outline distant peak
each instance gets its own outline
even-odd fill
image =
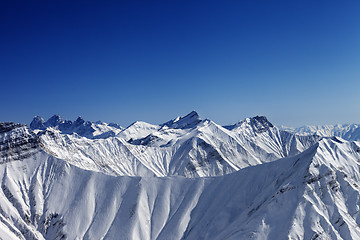
[[[53,119],[62,119],[62,117],[58,114],[54,114],[53,116],[48,119],[48,120]]]
[[[232,130],[236,128],[247,126],[249,126],[257,133],[261,133],[266,131],[270,128],[274,127],[272,123],[269,122],[265,116],[254,116],[256,117],[248,118],[247,118],[244,120],[232,125],[225,126],[223,127],[229,130]]]
[[[250,118],[251,123],[255,124],[268,125],[269,127],[273,127],[273,124],[269,122],[265,116],[257,116]]]
[[[54,120],[52,119],[57,120],[62,120],[62,117],[58,114],[54,114],[53,116],[48,119],[48,121],[50,120]]]
[[[74,122],[75,125],[80,125],[84,123],[85,121],[80,115]]]
[[[195,126],[199,123],[201,122],[201,120],[197,112],[195,111],[193,111],[188,114],[182,117],[178,117],[173,120],[167,122],[162,125],[170,128],[181,129],[191,128]]]
[[[126,128],[128,128],[134,126],[141,126],[147,124],[149,124],[143,121],[136,121],[132,123]]]
[[[54,115],[47,120],[45,124],[46,127],[54,127],[58,125],[62,122],[62,119],[60,115],[56,114]]]
[[[30,124],[30,128],[33,129],[43,129],[41,130],[45,129],[45,123],[44,119],[39,116],[35,116]]]
[[[266,131],[270,128],[274,127],[272,123],[269,122],[265,116],[257,116],[250,118],[250,124],[254,131],[258,133],[261,133]]]
[[[39,116],[34,116],[33,120],[37,120],[40,121],[38,120],[43,121],[45,120],[41,117]]]
[[[199,114],[195,111],[191,111],[190,113],[183,117],[184,118],[196,117],[199,118]]]
[[[171,121],[176,122],[180,120],[189,119],[200,119],[200,118],[199,114],[195,111],[191,111],[190,113],[184,116],[179,116],[173,120]]]
[[[179,118],[182,119],[190,119],[188,118],[196,119],[200,119],[200,118],[199,114],[195,111],[191,111],[190,113],[182,117]]]

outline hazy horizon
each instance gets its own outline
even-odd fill
[[[152,124],[162,124],[177,117],[183,117],[190,113],[191,111],[188,111],[188,112],[172,116],[167,119],[163,119],[156,122],[157,121],[149,121],[145,119],[134,119],[134,120],[127,123],[122,124],[120,120],[120,122],[114,121],[108,120],[110,121],[106,121],[102,119],[95,119],[97,118],[90,119],[81,115],[74,115],[70,117],[67,117],[67,115],[57,114],[59,113],[52,114],[48,114],[43,116],[41,115],[34,115],[35,118],[35,116],[39,116],[41,117],[46,121],[50,118],[55,115],[60,115],[63,120],[69,120],[74,121],[79,117],[83,118],[85,121],[89,121],[93,122],[102,121],[108,123],[116,123],[125,128],[129,126],[133,123],[137,121],[143,121]],[[199,115],[201,119],[206,120],[204,119],[209,119],[220,125],[224,126],[234,124],[245,119],[245,118],[249,118],[257,116],[264,116],[273,124],[279,127],[281,126],[288,127],[299,127],[309,125],[324,125],[347,124],[359,124],[359,122],[351,122],[337,123],[311,124],[313,123],[308,124],[296,125],[297,126],[289,125],[279,124],[275,122],[269,117],[265,115],[260,114],[256,114],[251,116],[245,116],[242,118],[237,119],[232,122],[220,122],[213,119],[209,117],[204,116],[201,112],[195,110],[191,110],[196,111]],[[33,118],[32,118],[26,122],[17,122],[19,123],[23,123],[29,125]]]

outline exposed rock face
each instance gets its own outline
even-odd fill
[[[12,122],[0,122],[0,134],[3,133],[9,132],[10,131],[16,128],[21,127],[26,125],[21,124],[17,124]]]
[[[61,124],[62,122],[63,124],[63,121],[60,115],[54,115],[46,121],[45,126],[48,127],[55,127]]]
[[[223,127],[229,130],[233,130],[238,128],[242,128],[242,129],[246,128],[250,128],[256,133],[261,133],[266,131],[275,126],[270,122],[269,122],[265,116],[255,116],[257,117],[247,118],[244,120],[232,125],[225,126]]]
[[[30,128],[33,129],[37,129],[44,130],[46,128],[44,119],[39,116],[35,116],[31,123],[30,124]]]
[[[260,133],[267,131],[269,128],[274,127],[273,124],[269,122],[265,116],[255,116],[257,117],[250,118],[250,124],[254,130],[255,132]]]
[[[5,123],[0,123],[0,163],[7,162],[15,160],[21,160],[28,157],[40,150],[39,144],[37,135],[31,131],[26,125],[13,123],[11,122],[7,122]]]

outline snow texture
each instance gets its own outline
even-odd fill
[[[86,122],[81,118],[71,124],[72,133],[59,127],[66,122],[59,117],[53,117],[46,122],[37,117],[32,125],[33,131],[25,125],[9,123],[0,123],[0,174],[1,178],[0,201],[0,235],[2,239],[120,239],[243,239],[360,239],[360,193],[360,142],[346,140],[339,137],[322,137],[315,135],[302,136],[282,130],[274,126],[264,117],[249,118],[231,126],[222,127],[209,120],[201,120],[196,112],[159,125],[137,122],[111,136],[96,138],[93,132],[81,135],[75,126],[85,126]],[[109,127],[106,123],[90,123],[92,127],[96,124]],[[110,128],[98,129],[100,135]]]

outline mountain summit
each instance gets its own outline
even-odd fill
[[[257,117],[250,118],[250,124],[255,132],[261,133],[262,132],[266,131],[270,128],[274,127],[272,123],[269,122],[265,116],[255,116]]]
[[[237,128],[246,128],[250,127],[253,131],[257,133],[261,133],[266,131],[275,126],[270,122],[269,122],[265,116],[257,116],[250,118],[246,118],[246,119],[239,122],[235,124],[225,126],[223,127],[229,130],[233,130]]]
[[[201,122],[201,121],[200,117],[196,111],[193,111],[191,112],[185,116],[182,117],[178,117],[163,124],[163,126],[166,126],[170,128],[179,129],[183,129],[192,128],[196,126],[197,124]]]
[[[39,116],[35,116],[30,124],[30,128],[33,129],[39,129],[43,130],[47,127],[45,127],[45,123],[44,119]]]

